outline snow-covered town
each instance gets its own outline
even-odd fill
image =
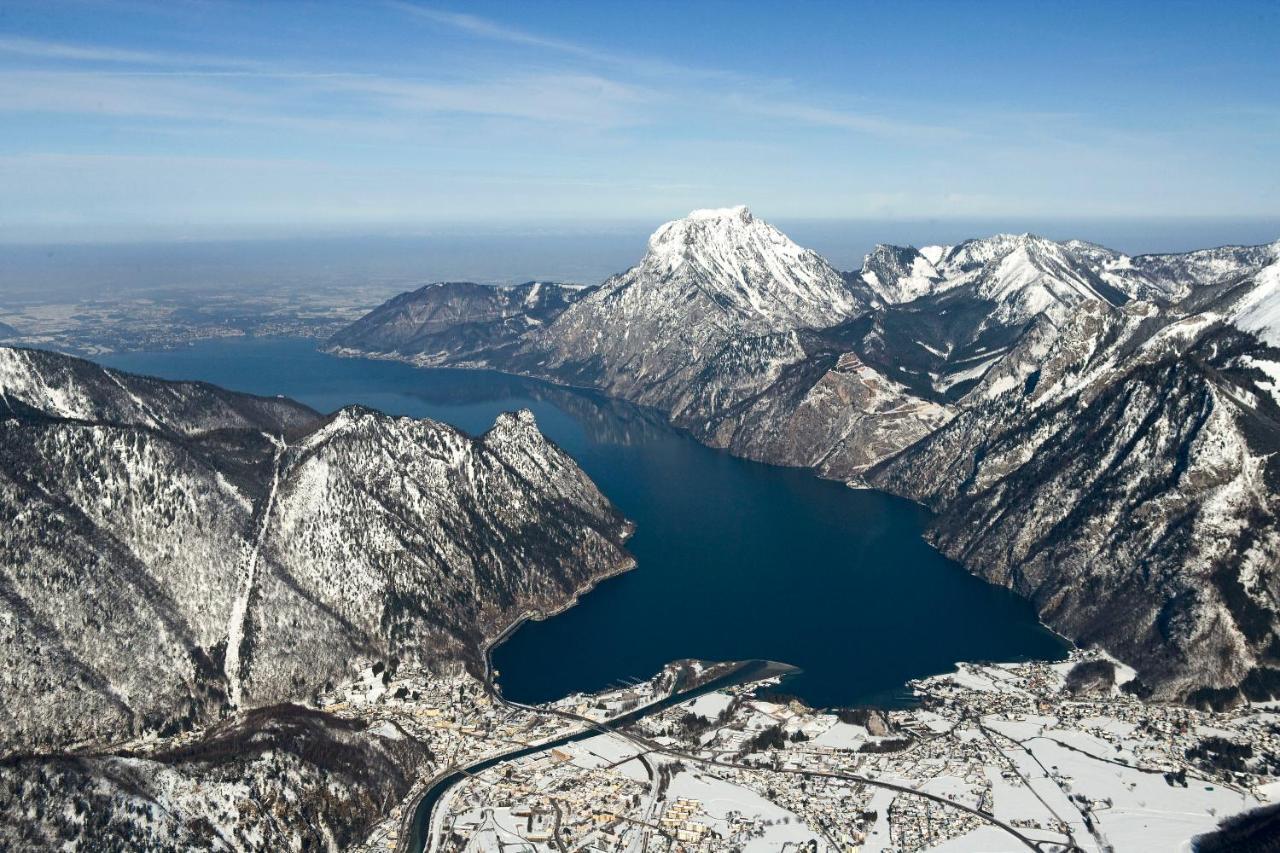
[[[723,688],[662,709],[660,701],[674,683],[675,664],[648,681],[598,695],[569,697],[540,712],[503,701],[466,673],[450,677],[368,670],[364,678],[335,693],[325,711],[362,721],[382,737],[410,736],[430,745],[433,770],[365,841],[365,850],[425,849],[433,851],[617,851],[810,850],[814,851],[1179,850],[1227,817],[1280,800],[1280,715],[1266,705],[1216,712],[1145,702],[1123,689],[1133,672],[1095,653],[1078,651],[1061,664],[960,665],[957,671],[912,683],[917,703],[908,709],[816,711],[785,695],[785,680],[775,678]],[[658,709],[616,729],[606,722],[650,705]],[[429,822],[415,828],[417,805],[430,788]],[[460,768],[456,783],[437,785]]]

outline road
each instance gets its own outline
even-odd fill
[[[858,774],[815,770],[762,768],[700,756],[667,747],[641,736],[621,729],[644,716],[688,700],[697,694],[728,685],[719,682],[733,679],[738,681],[757,680],[762,676],[747,668],[771,662],[748,661],[728,674],[687,691],[673,691],[672,695],[606,722],[598,722],[571,712],[527,705],[505,699],[492,681],[491,666],[486,674],[486,687],[495,702],[508,707],[545,714],[550,714],[582,723],[584,729],[537,746],[524,748],[477,762],[466,768],[440,774],[408,812],[412,821],[401,834],[399,850],[403,853],[433,853],[438,837],[437,822],[431,813],[443,792],[461,779],[464,774],[474,773],[506,761],[599,734],[613,734],[646,750],[704,766],[736,770],[760,771],[850,781],[931,800],[945,807],[968,813],[1005,832],[1029,849],[1040,853],[1042,841],[1031,839],[1013,827],[990,814],[927,792]],[[425,837],[411,830],[416,826],[426,828]],[[419,816],[418,812],[425,807],[429,813]]]
[[[438,838],[437,821],[431,816],[436,804],[445,792],[464,777],[475,774],[501,763],[602,734],[622,734],[617,728],[629,725],[644,716],[686,701],[720,688],[793,672],[793,667],[768,661],[746,661],[728,665],[727,670],[706,682],[684,689],[677,685],[669,695],[604,722],[600,722],[569,712],[532,706],[505,699],[493,684],[490,665],[486,677],[486,689],[495,703],[515,709],[560,717],[582,725],[574,731],[534,745],[520,747],[461,766],[445,767],[425,786],[403,818],[397,848],[400,853],[419,853],[424,850],[432,850]]]

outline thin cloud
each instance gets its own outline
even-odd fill
[[[956,127],[900,120],[870,113],[851,112],[815,106],[778,101],[770,102],[733,98],[733,106],[745,112],[812,125],[853,131],[862,134],[926,143],[970,139],[974,134]]]
[[[291,70],[237,58],[177,54],[0,36],[0,53],[71,63],[88,62],[153,66],[143,71],[28,72],[29,87],[17,79],[0,80],[0,110],[158,116],[274,125],[289,120],[292,98],[306,87],[289,89],[292,82],[310,84],[309,88],[370,99],[365,106],[407,113],[471,114],[606,128],[640,124],[658,117],[645,115],[642,107],[662,101],[685,104],[698,110],[727,108],[742,115],[774,118],[899,140],[956,141],[972,135],[957,128],[895,119],[873,113],[844,111],[786,100],[784,83],[765,79],[747,79],[731,72],[684,67],[651,57],[626,56],[512,27],[479,16],[442,10],[399,0],[389,0],[387,5],[406,14],[479,38],[554,52],[645,79],[654,85],[635,85],[604,74],[554,70],[457,81],[444,81],[367,73]],[[181,86],[147,85],[144,76],[201,79],[226,78],[228,85],[185,90]],[[269,79],[282,83],[273,102],[263,103],[262,93],[233,85],[236,77]],[[132,78],[128,83],[111,82],[110,76]],[[246,101],[229,110],[227,101]],[[250,108],[255,101],[263,107],[261,113]]]
[[[479,37],[519,45],[545,49],[599,61],[615,61],[614,57],[600,51],[568,41],[542,36],[514,28],[508,27],[488,19],[468,14],[445,11],[396,0],[391,0],[389,5],[411,15]]]
[[[630,108],[654,97],[645,90],[598,76],[573,74],[514,75],[491,81],[448,83],[381,77],[354,77],[340,84],[345,90],[381,98],[386,105],[407,112],[452,112],[612,127],[636,121]]]
[[[134,50],[106,46],[78,44],[0,35],[0,53],[37,59],[141,65],[186,65],[202,67],[217,67],[233,69],[259,69],[263,67],[260,63],[242,59]]]
[[[727,71],[689,68],[650,57],[622,56],[577,43],[548,37],[503,25],[490,19],[469,14],[446,11],[399,0],[389,0],[389,5],[406,13],[481,38],[517,45],[535,47],[614,66],[621,66],[645,74],[675,75],[685,87],[693,81],[717,81],[730,87],[727,93],[722,88],[689,88],[673,95],[696,101],[710,101],[713,106],[728,106],[741,113],[787,119],[813,125],[844,129],[875,136],[924,141],[955,141],[973,136],[960,128],[898,120],[870,113],[857,113],[776,100],[760,99],[759,92],[786,88],[776,81],[751,80]],[[745,89],[753,93],[750,97],[742,93]]]
[[[576,42],[550,37],[508,26],[487,18],[464,13],[451,12],[400,0],[388,0],[387,5],[419,19],[428,21],[474,37],[508,44],[537,48],[626,70],[643,76],[676,78],[686,81],[702,79],[744,83],[749,79],[735,72],[679,64],[658,58],[604,50]]]
[[[564,74],[514,75],[490,80],[445,82],[360,74],[248,75],[275,78],[280,85],[269,87],[241,85],[240,75],[201,75],[72,71],[0,72],[0,112],[13,112],[161,118],[356,132],[394,129],[398,119],[401,132],[408,132],[407,122],[420,115],[476,115],[602,128],[635,123],[634,108],[652,97],[647,91],[597,76]]]

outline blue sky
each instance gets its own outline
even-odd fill
[[[1280,202],[1280,3],[1259,3],[612,3],[223,3],[184,0],[88,3],[4,1],[0,22],[0,238],[241,228],[394,229],[405,225],[667,219],[696,207],[746,203],[768,218],[1276,217]]]

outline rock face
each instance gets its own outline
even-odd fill
[[[5,751],[42,750],[212,721],[227,712],[306,698],[372,660],[476,661],[482,645],[525,612],[558,608],[597,579],[627,566],[625,522],[570,458],[540,435],[529,412],[504,415],[486,435],[475,439],[445,425],[348,408],[326,417],[291,401],[234,394],[204,384],[163,382],[108,370],[48,352],[0,348],[0,725]]]
[[[776,464],[814,468],[824,476],[839,479],[855,477],[866,468],[914,443],[947,421],[953,413],[947,405],[922,398],[898,381],[866,364],[851,348],[848,329],[838,328],[825,333],[808,330],[739,341],[726,346],[704,370],[672,419],[711,446],[725,448],[740,456]]]
[[[939,513],[930,535],[940,548],[983,576],[1032,598],[1047,623],[1080,642],[1100,644],[1136,668],[1144,682],[1164,697],[1216,702],[1280,692],[1274,450],[1280,435],[1275,395],[1280,385],[1280,347],[1280,244],[1131,257],[1090,243],[1011,234],[924,249],[879,245],[856,272],[841,275],[741,208],[696,213],[657,230],[641,263],[497,351],[430,355],[434,362],[482,365],[604,391],[655,408],[708,444],[760,461],[810,467],[824,476],[864,482],[923,501]],[[370,329],[370,354],[389,354]]]

